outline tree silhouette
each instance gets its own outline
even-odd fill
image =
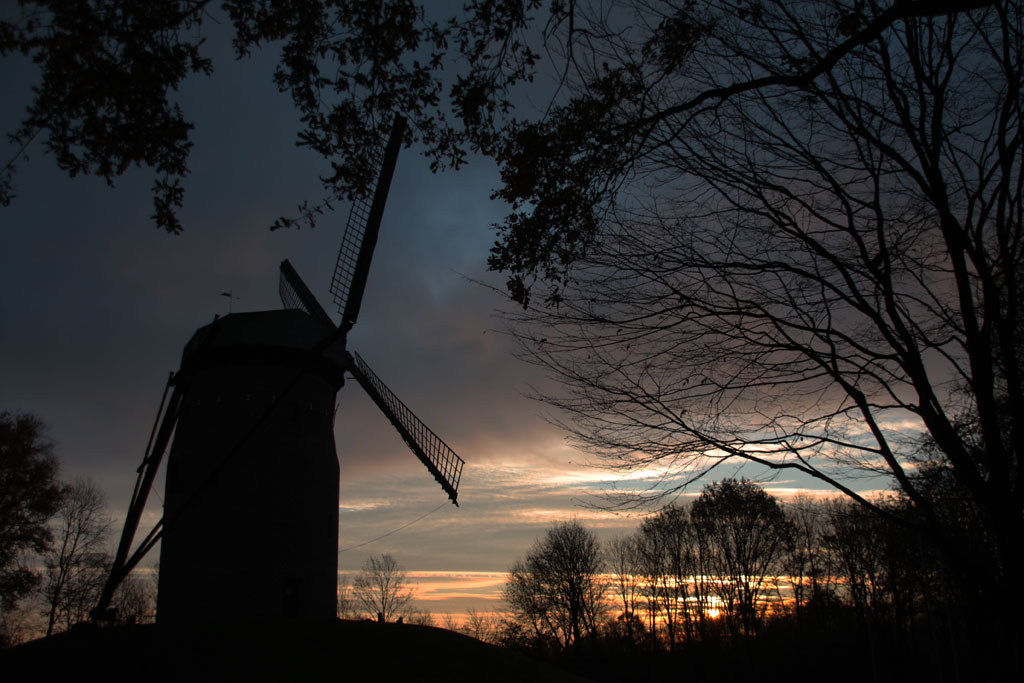
[[[822,542],[827,526],[827,512],[825,503],[801,495],[788,502],[784,508],[793,530],[793,549],[785,559],[784,573],[788,578],[792,589],[793,599],[791,606],[799,624],[803,619],[808,605],[814,605],[824,597],[831,595],[834,588],[832,556],[824,550]]]
[[[937,541],[944,544],[938,512],[914,478],[915,434],[926,433],[983,519],[999,556],[1002,587],[992,595],[1020,595],[1012,586],[1024,569],[1024,490],[1022,484],[1024,382],[1019,351],[1024,247],[1021,124],[1024,4],[1017,2],[790,3],[634,3],[621,13],[578,15],[574,34],[602,37],[584,42],[562,33],[570,58],[565,88],[572,95],[541,121],[520,125],[501,154],[503,186],[498,195],[515,206],[492,253],[491,266],[508,273],[510,294],[529,307],[512,320],[524,357],[548,369],[562,386],[543,397],[563,413],[565,426],[578,443],[622,470],[656,465],[678,473],[675,484],[652,490],[653,497],[671,494],[729,458],[817,478],[879,514],[892,514],[856,492],[856,477],[872,472],[907,496]],[[957,428],[965,413],[977,424],[976,439]]]
[[[62,490],[57,479],[58,463],[52,452],[52,444],[46,439],[44,425],[37,417],[26,414],[16,415],[5,411],[0,413],[0,614],[14,609],[20,600],[28,595],[39,581],[39,577],[24,562],[25,553],[45,551],[53,537],[48,522],[61,504]]]
[[[385,621],[391,621],[404,613],[412,598],[412,591],[407,589],[407,574],[390,554],[384,554],[368,558],[361,571],[353,580],[352,593],[354,598],[369,617]]]
[[[517,617],[541,639],[553,639],[562,650],[580,642],[586,637],[594,634],[604,609],[605,586],[600,576],[603,564],[598,543],[594,534],[575,521],[558,524],[548,530],[543,538],[537,540],[524,559],[516,562],[510,570],[504,592],[504,598]]]
[[[155,620],[156,605],[156,581],[151,577],[144,578],[136,575],[131,575],[120,584],[112,600],[115,622],[119,624],[134,624],[151,622]],[[95,599],[102,587],[102,581],[92,595],[89,602],[83,604],[83,609],[90,610],[95,606]],[[109,569],[109,557],[104,570],[100,577],[105,578]]]
[[[697,569],[698,559],[688,511],[678,506],[671,505],[642,521],[637,539],[636,548],[646,581],[649,597],[654,607],[649,616],[651,636],[656,634],[656,616],[660,613],[664,624],[669,648],[673,650],[685,627],[687,635],[693,635],[694,618],[703,621],[704,595],[697,582],[693,582],[693,595],[690,590],[690,579],[701,574]],[[691,609],[690,597],[694,597],[695,609]]]
[[[622,536],[614,539],[606,545],[606,565],[612,576],[610,587],[622,606],[622,612],[612,621],[617,630],[621,625],[623,631],[622,635],[630,642],[634,642],[642,632],[643,624],[639,616],[641,606],[643,602],[644,587],[642,581],[644,570],[642,559],[641,540],[635,536]]]
[[[90,480],[80,479],[62,488],[62,500],[57,513],[56,537],[52,546],[41,554],[46,570],[42,594],[47,605],[47,636],[51,635],[60,621],[66,629],[88,617],[89,610],[94,606],[104,583],[111,558],[107,555],[103,546],[110,522],[105,513],[105,498],[101,490]]]
[[[356,604],[357,600],[354,593],[353,587],[349,584],[347,579],[343,579],[339,578],[338,589],[337,609],[336,612],[339,619],[353,619],[358,618],[358,608]]]
[[[793,527],[777,501],[758,486],[748,481],[727,479],[707,486],[694,503],[691,512],[692,523],[700,529],[705,542],[702,549],[706,556],[706,564],[713,578],[711,590],[721,599],[733,637],[741,635],[747,639],[757,631],[767,606],[765,600],[777,588],[772,584],[782,568],[784,559],[792,546]]]

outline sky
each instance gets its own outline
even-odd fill
[[[321,160],[293,144],[298,123],[289,98],[271,84],[272,53],[237,63],[211,26],[212,77],[189,79],[178,95],[183,111],[196,125],[180,235],[168,235],[152,224],[151,172],[133,169],[111,187],[94,177],[67,178],[38,144],[18,167],[15,202],[0,211],[0,410],[34,413],[47,424],[66,478],[91,477],[104,490],[118,532],[168,373],[177,369],[185,342],[216,315],[278,308],[278,264],[287,257],[330,312],[328,287],[348,206],[322,219],[317,228],[270,232],[268,225],[306,199],[319,199]],[[467,461],[456,508],[354,381],[339,392],[335,433],[341,472],[339,568],[349,577],[371,556],[389,552],[407,569],[418,588],[417,607],[439,614],[492,607],[507,569],[553,523],[575,518],[605,538],[635,529],[638,517],[595,508],[595,496],[617,481],[616,474],[595,468],[544,416],[544,406],[523,396],[546,379],[513,356],[500,319],[502,276],[486,272],[486,257],[505,207],[489,198],[499,178],[489,161],[475,158],[464,171],[435,175],[415,149],[405,149],[399,159],[359,319],[349,343],[405,403]],[[25,60],[3,60],[0,130],[12,131],[29,99],[34,69]],[[163,481],[156,485],[141,532],[159,518]],[[778,492],[793,493],[801,484],[776,480]],[[152,566],[158,557],[153,552],[141,565]]]

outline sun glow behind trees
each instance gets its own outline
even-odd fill
[[[701,499],[682,507],[669,507],[645,519],[632,535],[601,544],[600,571],[592,576],[603,597],[596,605],[595,616],[572,638],[566,625],[558,637],[537,615],[521,607],[532,603],[525,599],[533,588],[569,586],[571,582],[540,576],[548,565],[537,555],[548,545],[535,545],[527,562],[515,565],[512,576],[530,570],[538,581],[518,581],[515,591],[505,590],[516,602],[503,605],[495,594],[497,573],[477,577],[478,598],[487,598],[465,614],[444,610],[446,623],[461,624],[482,615],[506,625],[495,633],[509,635],[509,621],[517,621],[541,643],[549,638],[564,650],[583,637],[605,639],[625,638],[652,647],[674,648],[676,644],[711,639],[746,641],[783,622],[800,629],[819,622],[821,628],[849,628],[852,623],[869,623],[896,641],[935,638],[923,625],[926,614],[945,601],[949,610],[964,610],[934,549],[921,534],[880,519],[841,498],[798,498],[777,508],[771,497],[751,482],[724,482],[706,487]],[[782,509],[784,516],[768,516],[780,537],[780,546],[752,551],[767,559],[747,565],[761,573],[748,574],[736,568],[743,564],[718,564],[716,548],[735,545],[736,539],[701,522],[701,504],[714,497],[729,499],[731,487],[746,492],[768,510]],[[736,526],[747,542],[772,535],[750,518]],[[907,503],[892,495],[875,498],[874,505],[891,509]],[[439,592],[465,597],[450,584]],[[538,596],[539,605],[552,598]],[[942,629],[954,629],[948,619]],[[719,520],[729,516],[719,510]]]

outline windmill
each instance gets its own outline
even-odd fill
[[[333,430],[336,397],[348,374],[355,378],[456,505],[463,460],[407,408],[356,353],[347,350],[347,335],[356,322],[406,121],[398,115],[379,161],[377,186],[371,200],[358,199],[352,204],[330,289],[341,317],[336,326],[287,259],[281,264],[279,288],[283,309],[230,314],[199,329],[185,347],[180,369],[169,377],[134,489],[119,546],[94,618],[105,619],[116,587],[157,542],[161,542],[158,619],[162,622],[290,616],[334,617],[336,606],[339,473]],[[169,444],[164,515],[135,549],[131,550],[148,495]]]

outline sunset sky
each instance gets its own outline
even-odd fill
[[[189,80],[180,94],[182,109],[196,124],[181,236],[169,236],[153,226],[149,171],[133,169],[111,188],[95,177],[67,178],[38,144],[19,166],[14,204],[0,210],[0,358],[0,410],[35,413],[46,423],[67,477],[90,476],[105,490],[118,532],[168,373],[178,369],[183,344],[217,314],[278,308],[278,263],[287,257],[325,305],[347,206],[324,218],[317,229],[270,232],[267,226],[305,199],[318,200],[323,167],[313,155],[293,145],[297,125],[289,97],[277,93],[270,80],[273,54],[236,63],[210,24],[214,76]],[[569,446],[560,431],[544,419],[544,406],[522,395],[545,378],[513,357],[496,310],[505,304],[481,282],[501,289],[503,277],[486,272],[485,261],[504,207],[488,199],[499,178],[492,163],[475,159],[464,171],[433,176],[424,157],[407,148],[400,157],[360,317],[349,342],[408,406],[467,461],[456,509],[355,382],[341,389],[335,430],[341,468],[341,569],[353,573],[373,554],[392,553],[420,584],[420,608],[440,614],[481,606],[500,592],[502,574],[553,522],[574,517],[606,538],[635,528],[638,519],[588,506],[620,479]],[[25,61],[6,59],[0,108],[2,130],[14,130],[29,97],[34,69]],[[144,526],[161,516],[162,481],[157,485]],[[806,484],[779,478],[766,487],[788,495]],[[665,474],[652,470],[627,485],[642,486]],[[157,562],[154,552],[142,566]]]

